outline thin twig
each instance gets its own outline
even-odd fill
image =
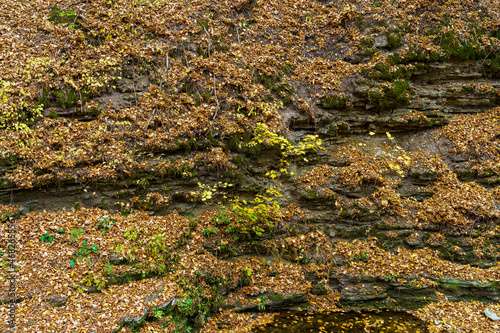
[[[185,45],[182,45],[184,58],[185,58],[187,68],[188,67],[190,67],[189,64],[186,54],[186,52],[184,46]]]
[[[343,35],[334,42],[334,44],[337,44],[338,43],[347,35],[348,31],[347,27],[345,27],[345,31],[346,30]]]
[[[78,12],[75,16],[75,18],[72,24],[73,28],[75,25],[77,20],[80,16]]]
[[[220,108],[220,105],[219,100],[217,95],[216,86],[215,75],[213,76],[214,86],[214,95],[216,99],[217,104],[217,108],[213,118],[212,120],[216,120],[215,119]]]
[[[155,110],[154,108],[151,116],[148,121],[144,130],[144,137],[146,137],[148,127],[151,121],[155,114],[156,110],[156,107]]]
[[[208,36],[207,47],[208,45],[208,57],[210,57],[211,40],[211,36],[210,34],[204,26],[202,26],[205,32]]]
[[[238,43],[241,49],[240,35],[239,34],[238,26],[236,26],[237,37],[238,39]]]
[[[474,228],[476,221],[477,223],[478,218],[476,218],[471,228],[468,242],[467,244],[469,245],[471,240],[473,228]]]

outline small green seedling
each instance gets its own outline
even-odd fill
[[[46,242],[51,243],[53,240],[53,236],[50,236],[48,231],[47,233],[41,236],[41,240],[42,242]]]

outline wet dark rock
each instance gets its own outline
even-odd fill
[[[423,244],[423,233],[416,232],[412,234],[405,238],[405,241],[408,245],[416,247],[424,245]]]
[[[142,325],[146,320],[151,313],[152,309],[150,308],[146,308],[143,313],[143,314],[137,317],[133,318],[128,317],[120,320],[118,328],[112,331],[112,333],[118,333],[124,326],[133,327],[138,327]],[[154,308],[156,309],[154,310],[167,312],[172,310],[176,302],[175,298]]]
[[[264,300],[263,303],[264,309],[267,311],[277,311],[285,309],[291,309],[298,305],[307,303],[307,297],[306,293],[289,294],[273,293],[267,293],[258,296]],[[257,305],[238,306],[236,302],[235,304],[226,305],[226,308],[236,308],[235,311],[238,312],[251,312],[260,310]]]
[[[342,301],[351,301],[349,302],[358,301],[366,301],[378,299],[385,299],[387,296],[387,286],[375,283],[362,283],[358,284],[348,284],[342,288],[340,297]]]
[[[127,258],[120,256],[119,256],[115,254],[110,254],[108,258],[109,262],[114,265],[122,265],[127,263],[128,262]]]
[[[124,78],[120,80],[116,83],[116,90],[121,93],[127,93],[142,92],[146,90],[149,86],[150,82],[147,76],[143,76],[134,80],[132,79]]]
[[[432,171],[424,168],[414,169],[412,168],[410,171],[410,176],[414,178],[418,181],[418,184],[422,184],[425,185],[430,183],[436,180],[437,178],[437,173],[436,171]]]
[[[68,300],[68,297],[61,295],[50,295],[45,297],[45,300],[50,303],[53,307],[57,307],[64,306]]]

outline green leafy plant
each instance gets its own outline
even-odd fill
[[[243,201],[236,200],[233,204],[233,211],[236,215],[236,223],[229,226],[232,227],[238,227],[240,233],[250,236],[252,233],[259,236],[267,230],[273,230],[276,226],[277,221],[281,220],[280,206],[278,204],[273,198],[260,195],[256,195],[255,199],[249,203],[243,200]]]
[[[113,264],[112,264],[108,262],[104,268],[103,273],[105,274],[103,275],[108,275],[108,276],[112,274],[113,268]]]
[[[133,241],[137,240],[138,235],[137,231],[133,228],[130,228],[126,233],[125,231],[124,237],[128,240]]]
[[[136,254],[139,250],[137,246],[134,246],[134,247],[127,249],[126,254],[128,258],[132,261],[134,261],[136,257],[135,256],[135,252]]]
[[[141,178],[143,179],[139,179],[137,182],[138,187],[144,189],[145,191],[148,187],[149,189],[150,184],[147,178]]]
[[[84,230],[80,228],[78,229],[74,229],[70,231],[69,237],[70,241],[75,241],[82,235]]]
[[[75,28],[74,24],[77,18],[77,15],[74,10],[65,10],[54,5],[51,10],[49,18],[49,22],[51,22],[55,24],[61,24],[65,23],[70,25],[68,26],[73,29]]]
[[[211,220],[214,223],[220,225],[228,225],[231,221],[230,217],[228,215],[227,217],[228,211],[226,210],[222,210],[215,215],[217,216],[212,217]]]
[[[158,259],[157,260],[153,260],[151,264],[151,269],[150,271],[154,272],[157,274],[161,275],[167,272],[168,268],[169,268],[171,263],[177,262],[177,261],[174,256],[172,256],[170,251],[167,251],[166,256],[162,254],[158,255]],[[146,274],[143,274],[143,276],[147,276],[147,272]]]
[[[216,233],[219,229],[216,227],[212,228],[208,228],[202,231],[202,233],[206,236],[210,236],[212,234]]]
[[[389,282],[396,282],[396,277],[392,274],[389,273],[384,276],[384,281]]]
[[[84,258],[88,255],[92,253],[94,253],[98,254],[99,252],[96,245],[94,244],[90,245],[89,246],[87,241],[83,241],[81,246],[79,250],[77,251],[76,256],[72,259],[70,261],[70,265],[72,269],[76,263],[78,258]],[[90,260],[88,257],[87,260],[88,264],[90,264]]]
[[[153,316],[157,319],[161,319],[163,316],[163,311],[162,311],[155,307],[153,310]]]
[[[80,283],[89,287],[93,285],[95,285],[99,291],[105,288],[107,283],[106,279],[98,277],[95,273],[87,273],[86,277],[84,279],[80,280]]]
[[[235,226],[230,226],[225,229],[225,232],[230,233],[235,233],[239,232],[239,228]],[[238,240],[238,235],[234,235],[234,240]]]
[[[96,228],[100,228],[101,230],[101,234],[103,234],[108,230],[112,227],[111,226],[115,223],[115,221],[110,219],[111,218],[107,216],[102,218],[97,222]]]
[[[258,299],[257,308],[258,306],[259,311],[264,311],[265,309],[265,301],[267,300],[267,296],[260,296]]]
[[[164,252],[166,249],[166,236],[162,234],[156,234],[149,238],[149,239],[147,246],[148,251],[150,252],[152,256],[155,256],[161,252]]]
[[[124,245],[122,244],[117,244],[115,250],[116,253],[119,254],[120,254],[123,249],[124,249]]]
[[[180,313],[185,316],[191,317],[198,313],[205,314],[209,313],[211,309],[219,305],[220,304],[220,300],[217,294],[212,295],[205,293],[201,286],[188,285],[184,287],[184,292],[179,298],[177,303],[177,307]]]
[[[47,232],[47,233],[41,236],[41,240],[42,242],[46,242],[51,243],[53,240],[53,236],[50,236],[49,232]]]

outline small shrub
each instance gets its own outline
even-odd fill
[[[76,263],[78,258],[84,258],[88,255],[92,253],[96,253],[97,254],[99,253],[97,247],[97,245],[93,244],[89,246],[87,241],[83,241],[81,247],[76,254],[76,255],[77,256],[70,260],[70,265],[72,269]],[[90,264],[90,260],[88,257],[87,260],[88,264]]]
[[[115,223],[115,221],[110,219],[111,218],[107,216],[102,218],[97,222],[96,228],[100,228],[101,230],[101,234],[103,234],[108,230],[112,227],[111,226]]]
[[[74,229],[70,231],[69,237],[70,241],[75,241],[79,238],[78,237],[82,235],[83,231],[84,230],[80,228],[78,229]]]
[[[212,234],[216,233],[219,229],[216,227],[215,227],[211,229],[209,228],[208,228],[202,231],[202,233],[206,236],[210,236]]]

